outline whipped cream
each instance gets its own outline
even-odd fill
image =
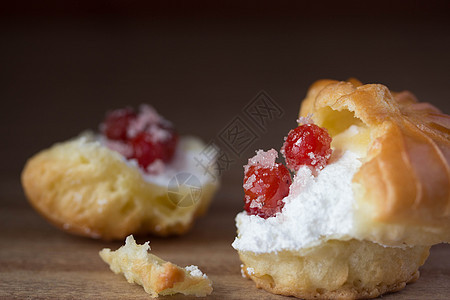
[[[238,235],[232,245],[236,250],[260,253],[278,252],[284,250],[298,250],[315,246],[322,241],[330,239],[350,239],[354,230],[354,198],[352,188],[352,178],[361,165],[358,155],[351,151],[347,151],[341,155],[334,152],[328,165],[315,176],[309,167],[305,166],[301,167],[295,175],[288,195],[283,200],[285,204],[281,212],[275,216],[266,219],[253,215],[248,215],[245,211],[238,214],[236,218],[236,222],[238,229]]]
[[[214,181],[218,175],[215,168],[215,160],[208,163],[209,170],[207,172],[198,161],[202,158],[201,154],[205,146],[199,139],[192,137],[182,137],[179,141],[172,161],[166,164],[163,163],[158,160],[153,163],[159,164],[160,168],[156,174],[149,173],[145,173],[138,165],[137,161],[133,159],[128,160],[129,163],[135,165],[139,170],[146,181],[156,184],[166,186],[170,183],[177,183],[172,180],[178,173],[188,173],[193,175],[200,181],[201,185]]]
[[[157,160],[148,167],[149,170],[154,171],[153,173],[144,172],[140,167],[136,159],[127,159],[120,150],[122,148],[118,148],[121,143],[115,143],[101,135],[97,135],[95,139],[102,145],[120,154],[125,162],[131,167],[137,168],[146,181],[152,183],[162,186],[166,186],[170,183],[177,183],[172,180],[178,173],[188,173],[194,175],[199,181],[201,185],[212,182],[217,179],[217,172],[214,166],[215,160],[209,161],[208,164],[209,169],[206,171],[199,162],[202,158],[202,151],[204,151],[205,146],[202,141],[194,137],[189,136],[181,137],[178,143],[173,159],[168,163]]]

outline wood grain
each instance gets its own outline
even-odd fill
[[[98,251],[105,247],[118,248],[123,242],[106,242],[68,235],[46,223],[25,201],[18,182],[1,182],[2,197],[0,215],[0,299],[150,299],[141,286],[127,283],[123,277],[112,273],[98,255]],[[255,287],[252,281],[242,278],[240,272],[240,262],[236,253],[231,246],[235,235],[234,216],[240,208],[227,203],[236,203],[225,197],[237,197],[231,193],[227,193],[228,187],[224,185],[209,213],[198,221],[192,231],[184,236],[164,239],[150,236],[136,238],[139,243],[150,240],[153,253],[182,266],[193,264],[197,265],[212,279],[214,290],[209,299],[282,299],[285,297],[272,295]],[[421,269],[421,278],[398,293],[386,295],[382,299],[450,299],[450,262],[447,258],[450,253],[450,245],[438,245],[433,247],[429,259]],[[172,299],[189,299],[181,295],[166,297]]]

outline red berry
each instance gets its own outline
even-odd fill
[[[136,115],[132,109],[128,108],[118,109],[108,113],[102,126],[102,131],[105,136],[110,139],[115,140],[120,140],[125,141],[127,138],[127,130],[129,125],[132,120],[136,118]]]
[[[314,124],[303,124],[290,131],[281,151],[285,157],[287,166],[296,172],[302,165],[306,165],[314,167],[317,169],[322,169],[328,162],[332,152],[330,145],[332,140],[326,129],[320,127]]]
[[[133,153],[134,151],[133,157],[136,158],[140,166],[144,168],[144,169],[154,161],[156,160],[158,151],[155,146],[151,135],[145,132],[142,132],[137,135],[131,140],[131,144],[133,148]]]
[[[162,128],[158,125],[155,125],[145,131],[139,133],[130,141],[133,148],[133,158],[136,158],[140,166],[145,169],[157,159],[159,159],[166,163],[172,159],[174,155],[178,139],[178,136],[172,127],[170,130]]]
[[[280,212],[284,205],[282,199],[289,194],[289,187],[292,181],[288,170],[283,164],[275,163],[270,167],[256,165],[252,165],[248,167],[245,173],[244,180],[245,204],[244,207],[248,214],[259,216],[266,219],[273,216],[277,213]]]

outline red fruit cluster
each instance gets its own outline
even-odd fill
[[[129,133],[129,129],[132,122],[136,121],[139,115],[134,112],[131,108],[124,108],[115,110],[108,113],[101,127],[102,133],[109,139],[121,142],[131,146],[133,154],[126,158],[135,158],[143,169],[146,170],[148,166],[158,159],[166,163],[173,158],[178,140],[178,136],[172,124],[163,119],[156,121],[148,122],[143,126],[139,132],[135,132],[132,136]]]
[[[273,162],[272,165],[253,164],[246,168],[244,179],[245,205],[244,208],[249,215],[256,215],[266,219],[274,216],[281,211],[284,205],[283,199],[289,194],[289,188],[292,182],[290,174],[287,168],[282,164]],[[297,171],[303,164],[320,170],[327,164],[333,150],[330,148],[331,140],[327,130],[311,123],[301,125],[290,131],[281,150],[285,157],[287,166],[292,170]]]

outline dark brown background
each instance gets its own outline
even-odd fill
[[[268,2],[229,2],[219,5],[204,1],[188,4],[173,1],[165,3],[130,1],[44,1],[42,5],[31,2],[21,6],[20,1],[0,11],[1,121],[0,132],[3,143],[0,154],[5,159],[1,171],[2,176],[17,179],[27,157],[57,141],[65,140],[88,128],[97,128],[107,109],[147,102],[151,104],[163,115],[174,122],[181,132],[195,134],[206,140],[212,139],[262,89],[268,92],[285,111],[284,119],[276,121],[232,169],[240,172],[243,161],[257,148],[280,147],[284,136],[294,125],[300,102],[310,84],[320,78],[344,79],[353,76],[366,83],[382,83],[394,90],[410,89],[422,101],[430,101],[448,113],[450,108],[448,93],[450,78],[450,18],[448,1],[430,1],[368,2],[350,1],[345,4],[286,1],[276,7]]]
[[[446,113],[450,112],[449,90],[450,80],[450,18],[448,1],[384,1],[309,2],[287,1],[275,5],[269,1],[231,2],[200,1],[185,3],[180,1],[158,2],[136,1],[18,1],[0,5],[0,96],[0,129],[2,166],[0,172],[1,193],[0,206],[4,216],[2,228],[10,228],[1,244],[8,245],[7,238],[23,237],[14,247],[2,248],[0,267],[17,260],[26,265],[39,264],[22,252],[30,238],[30,247],[37,247],[42,237],[75,247],[89,243],[94,250],[102,245],[66,236],[42,221],[27,204],[19,183],[20,172],[27,158],[55,142],[65,140],[88,128],[95,129],[108,109],[149,102],[163,115],[174,122],[181,133],[198,135],[206,141],[214,139],[260,90],[265,90],[285,112],[282,118],[273,120],[265,133],[258,131],[259,137],[249,149],[242,154],[224,175],[222,187],[216,198],[210,215],[192,231],[201,236],[205,226],[215,226],[223,240],[219,243],[231,258],[229,274],[238,273],[236,257],[229,246],[234,236],[233,215],[242,208],[242,165],[255,149],[279,148],[288,130],[294,126],[300,102],[310,84],[320,78],[344,79],[353,76],[366,83],[382,83],[394,90],[408,89],[416,94],[420,100],[434,103]],[[175,250],[162,240],[151,238],[170,256],[180,259]],[[445,265],[440,273],[435,277],[448,282],[450,265]],[[52,251],[48,246],[42,255],[47,259]],[[221,274],[219,269],[209,268],[212,274]],[[33,295],[28,289],[22,295],[15,290],[22,297]],[[449,249],[441,246],[442,258]],[[35,276],[36,267],[26,274]],[[42,282],[36,281],[35,286],[42,288]],[[228,213],[220,213],[225,206]],[[439,259],[434,257],[436,267]]]

